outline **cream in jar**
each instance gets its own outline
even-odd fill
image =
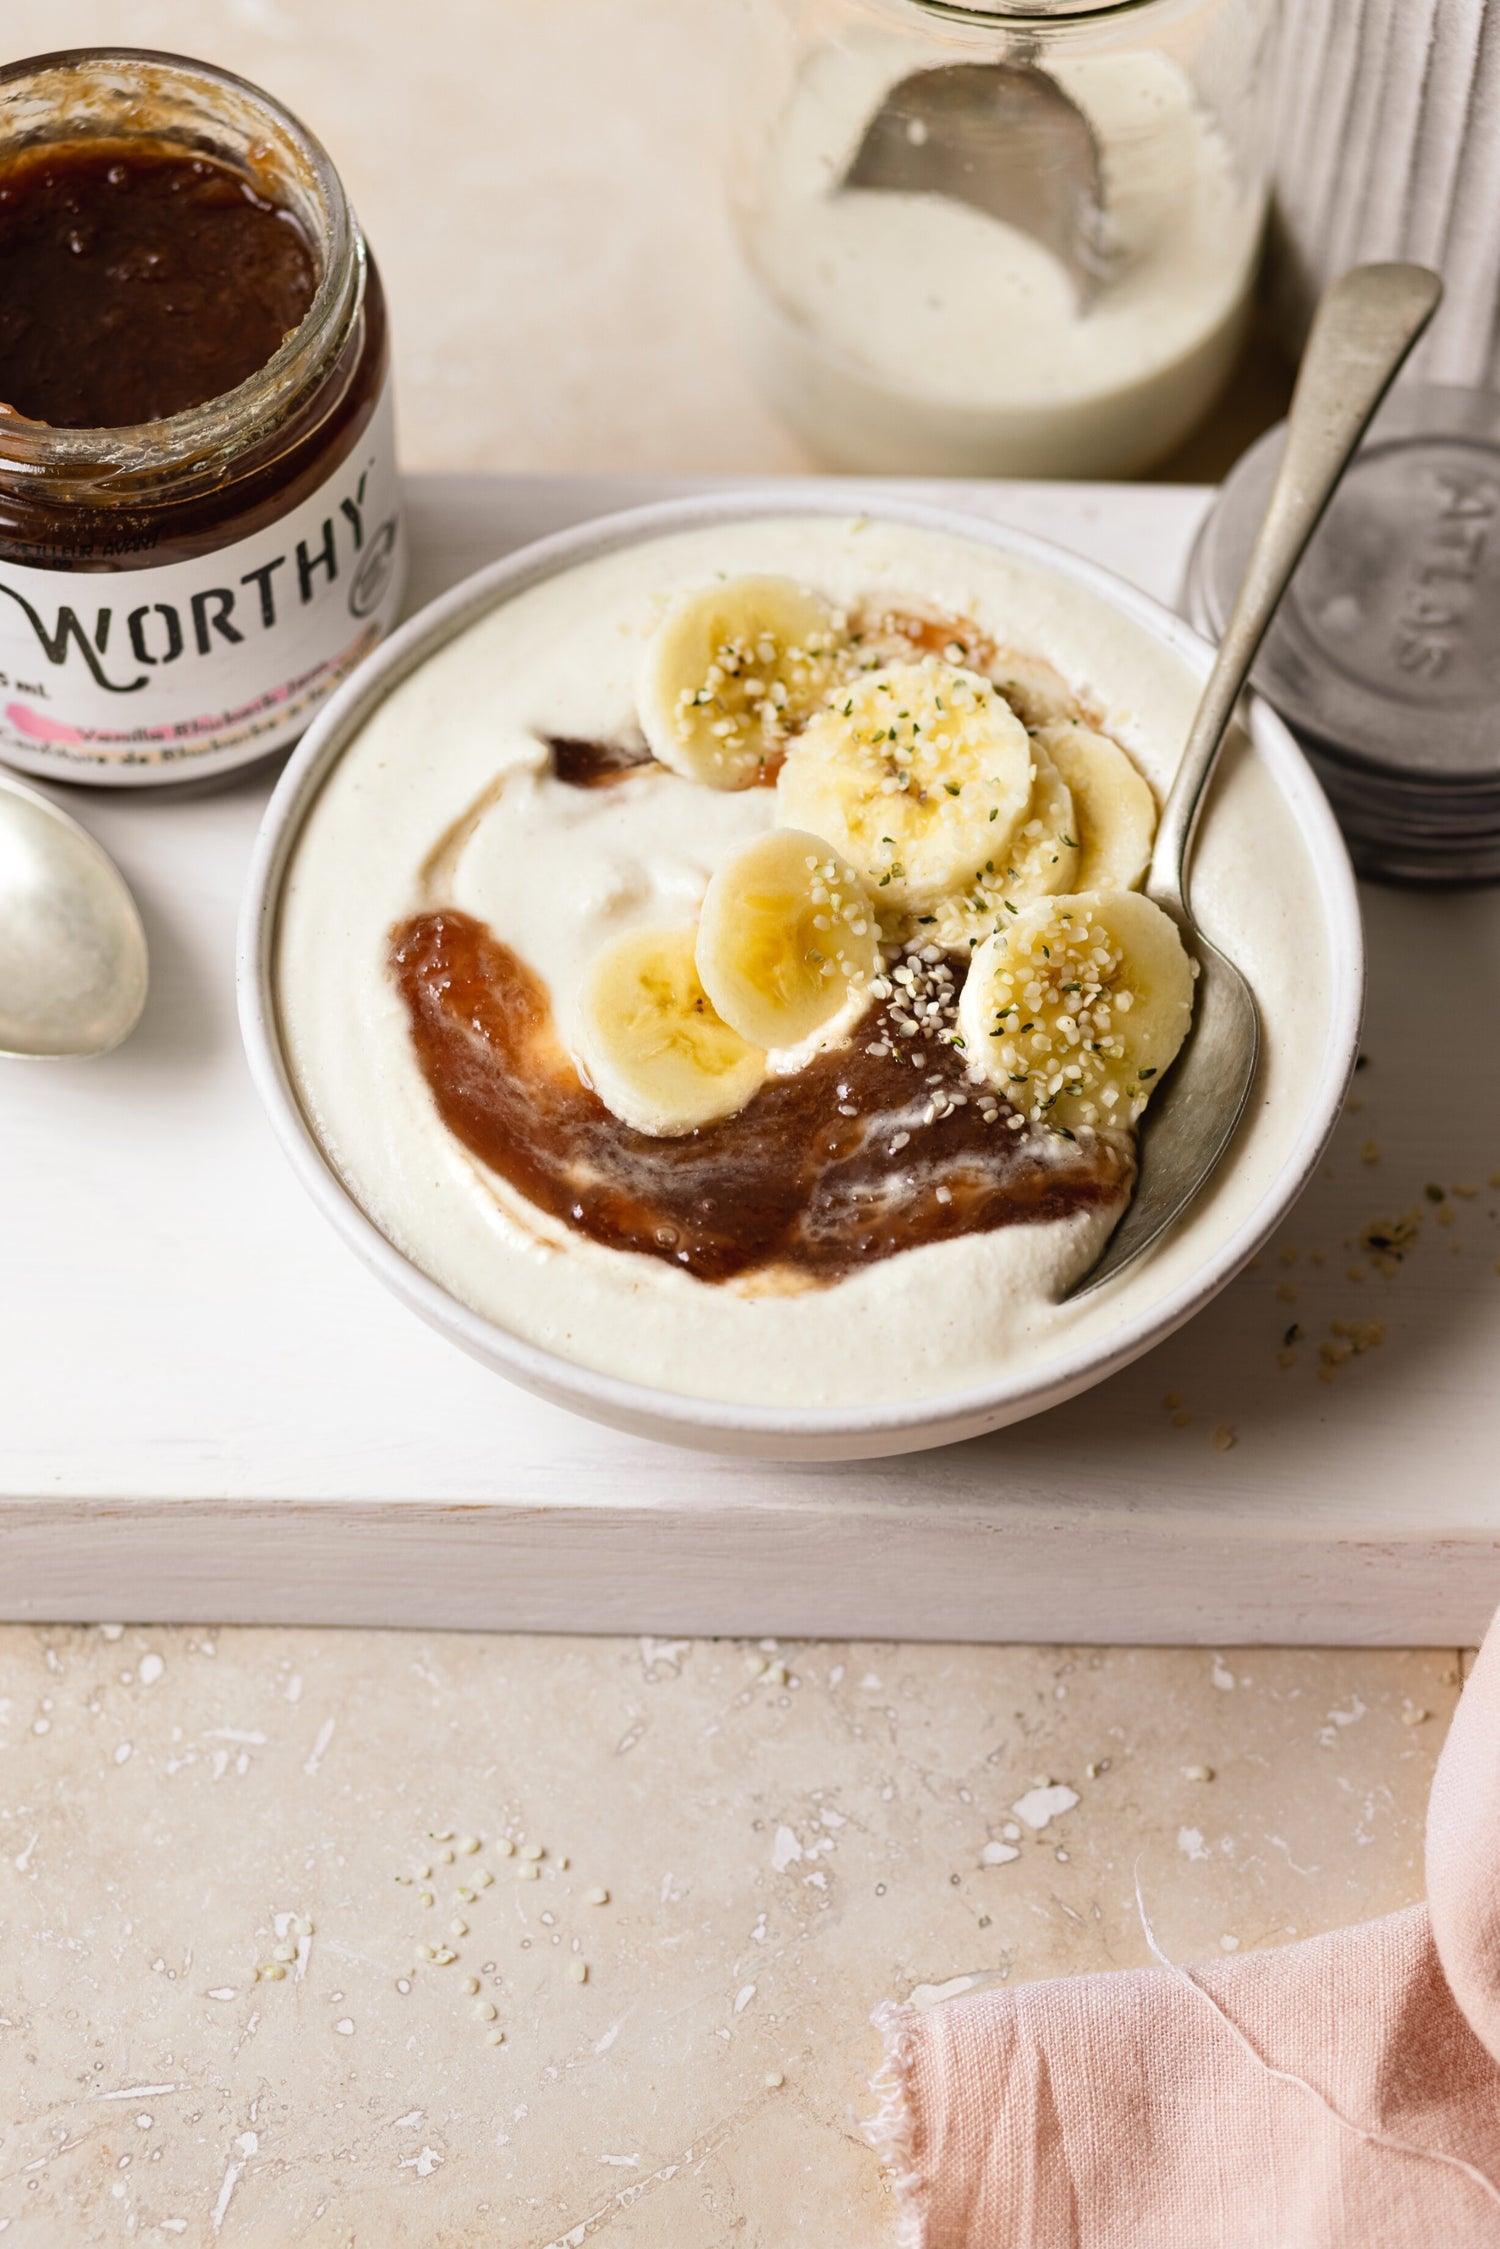
[[[1176,60],[1154,51],[1052,58],[1046,67],[1094,128],[1102,165],[1107,264],[1101,287],[1084,302],[1061,262],[1030,235],[948,195],[851,189],[842,184],[871,117],[912,64],[911,48],[870,30],[808,54],[765,156],[756,200],[741,221],[750,277],[749,346],[767,395],[820,457],[841,468],[894,473],[1108,476],[1135,473],[1165,453],[1205,411],[1227,375],[1243,332],[1261,235],[1261,194],[1239,177],[1231,147]]]

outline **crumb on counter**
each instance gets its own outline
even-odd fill
[[[1418,1240],[1423,1213],[1418,1208],[1394,1219],[1377,1218],[1368,1222],[1359,1235],[1359,1245],[1367,1254],[1376,1271],[1386,1278],[1394,1277],[1400,1263]]]
[[[1335,1321],[1330,1322],[1330,1337],[1319,1345],[1319,1379],[1326,1382],[1333,1380],[1339,1370],[1352,1359],[1382,1345],[1386,1338],[1386,1327],[1383,1321]]]

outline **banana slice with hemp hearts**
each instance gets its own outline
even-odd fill
[[[695,959],[694,927],[639,929],[616,939],[595,956],[585,974],[579,996],[580,1055],[590,1083],[613,1114],[640,1133],[661,1137],[685,1134],[737,1112],[754,1096],[765,1076],[765,1055],[720,1018],[702,985]]]
[[[1174,922],[1161,908],[1137,892],[1118,891],[1043,898],[1025,909],[975,952],[961,996],[958,1017],[967,1061],[1028,1120],[1074,1134],[1081,1128],[1127,1127],[1139,1117],[1162,1073],[1175,1057],[1187,1033],[1192,1012],[1194,969]]]
[[[701,912],[696,958],[703,985],[718,1014],[745,1038],[764,1048],[796,1048],[847,1010],[851,999],[867,993],[881,961],[876,917],[857,874],[815,834],[778,828],[754,840],[720,865],[710,882]]]
[[[919,662],[893,665],[850,679],[792,742],[778,780],[778,822],[826,838],[830,846],[862,874],[878,905],[904,911],[921,911],[972,880],[988,860],[1005,852],[1031,795],[1035,772],[1028,733],[990,681],[978,674],[930,656]]]
[[[1079,853],[1073,795],[1038,739],[1032,738],[1035,778],[1028,803],[1007,847],[992,854],[971,881],[921,918],[931,941],[957,953],[968,953],[1024,905],[1039,897],[1078,890]]]
[[[1081,854],[1073,886],[1077,890],[1134,889],[1148,866],[1157,820],[1156,800],[1149,783],[1118,744],[1080,722],[1061,722],[1040,727],[1034,738],[1037,750],[1052,761],[1072,794]]]
[[[835,680],[848,643],[843,617],[823,596],[784,576],[743,576],[680,596],[669,608],[647,646],[638,685],[638,714],[650,749],[658,761],[684,777],[720,790],[751,786],[780,757],[788,736],[821,704]]]

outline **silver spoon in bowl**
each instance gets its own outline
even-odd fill
[[[36,1059],[99,1055],[117,1047],[133,1030],[145,1005],[148,979],[147,944],[134,900],[113,861],[82,827],[40,793],[0,771],[0,1057]]]
[[[1243,975],[1195,924],[1189,902],[1188,871],[1195,830],[1205,794],[1262,640],[1324,510],[1385,392],[1437,307],[1443,290],[1439,276],[1418,265],[1390,263],[1356,267],[1331,285],[1320,303],[1297,376],[1280,464],[1263,521],[1165,804],[1144,889],[1178,923],[1199,967],[1190,1034],[1148,1110],[1140,1136],[1140,1170],[1134,1197],[1097,1263],[1068,1294],[1076,1297],[1110,1280],[1150,1247],[1193,1200],[1216,1168],[1239,1124],[1255,1078],[1261,1038],[1255,1000]]]

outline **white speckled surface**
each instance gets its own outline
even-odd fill
[[[62,2249],[122,2241],[286,2245],[607,2243],[607,2249],[868,2249],[888,2238],[887,2202],[856,2129],[875,2046],[865,2018],[878,1998],[975,1968],[1031,1978],[1144,1960],[1128,1891],[1136,1855],[1162,1939],[1178,1957],[1280,1940],[1404,1904],[1420,1893],[1421,1810],[1459,1668],[1449,1653],[792,1647],[787,1685],[750,1683],[741,1646],[339,1632],[0,1628],[0,2237]],[[270,84],[326,138],[367,222],[394,300],[405,460],[410,467],[778,470],[803,464],[755,400],[729,344],[730,280],[713,176],[727,10],[694,0],[444,0],[319,0],[7,0],[7,56],[108,38],[201,52]],[[450,1967],[407,1970],[424,1922],[451,1918],[448,1867],[430,1913],[392,1876],[422,1862],[429,1826],[482,1833],[495,1876]],[[249,1982],[287,1914],[314,1922],[306,1960],[279,1983]],[[491,1843],[509,1825],[547,1843],[551,1872],[520,1888]],[[1034,1835],[1009,1809],[1045,1777],[1078,1789],[1077,1806]],[[492,2050],[455,1982],[473,1970],[492,1988],[507,2044]],[[581,1988],[557,1972],[576,1933],[591,1971]],[[1012,1823],[1017,1859],[980,1866]]]
[[[1449,1655],[811,1645],[748,1651],[743,1643],[105,1627],[10,1629],[0,1636],[0,1907],[7,1962],[0,2013],[0,2229],[62,2249],[129,2239],[246,2244],[608,2243],[608,2249],[870,2249],[888,2237],[885,2192],[857,2130],[876,2047],[866,2019],[879,1998],[979,1970],[1018,1980],[1146,1961],[1131,1891],[1136,1860],[1160,1938],[1178,1958],[1281,1941],[1405,1903],[1420,1891],[1421,1806],[1459,1671]],[[292,1916],[314,1926],[284,1981],[252,1981]],[[536,1883],[494,1848],[500,1834],[546,1846]],[[507,2039],[491,2049],[461,1981],[476,1974]],[[1079,1799],[1039,1829],[1034,1791],[1049,1782]],[[482,1850],[443,1865],[441,1829],[483,1837]],[[456,1962],[413,1967],[413,1943],[447,1940]],[[393,1878],[428,1864],[435,1905]],[[496,1878],[468,1904],[454,1895],[481,1868]],[[992,1841],[1017,1855],[984,1866]]]

